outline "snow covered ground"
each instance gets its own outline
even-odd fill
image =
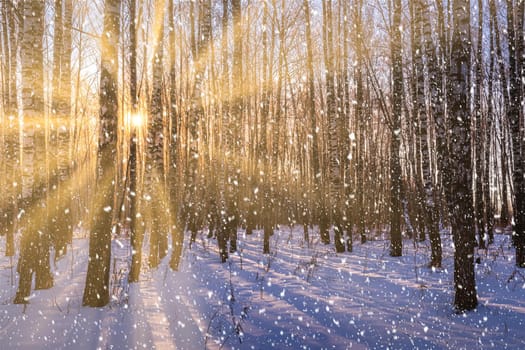
[[[416,246],[409,240],[404,240],[404,257],[396,258],[389,257],[387,236],[362,245],[355,242],[353,253],[335,254],[333,245],[324,246],[315,239],[308,248],[303,240],[302,227],[281,227],[272,238],[272,255],[262,255],[262,231],[248,237],[240,232],[239,252],[224,264],[220,264],[215,240],[200,236],[191,250],[185,245],[180,271],[171,271],[168,266],[169,256],[156,271],[144,269],[141,283],[127,285],[126,280],[129,243],[124,239],[114,241],[114,268],[111,287],[113,301],[107,308],[95,309],[80,307],[87,266],[87,240],[78,235],[67,255],[54,266],[56,287],[45,291],[35,291],[27,307],[12,304],[17,285],[16,262],[4,257],[5,237],[0,237],[0,349],[269,349],[367,349],[521,349],[525,348],[525,270],[516,270],[509,235],[497,234],[495,243],[487,250],[479,251],[480,264],[475,265],[480,305],[476,311],[459,316],[452,311],[453,291],[453,262],[450,236],[444,235],[443,269],[433,271],[426,266],[430,252],[427,241]]]

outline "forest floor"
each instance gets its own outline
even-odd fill
[[[173,349],[367,349],[512,349],[525,348],[525,270],[516,269],[509,235],[500,233],[488,250],[477,250],[476,278],[480,304],[476,311],[461,315],[453,312],[453,254],[451,236],[443,233],[443,269],[427,268],[430,252],[428,241],[415,244],[409,239],[404,240],[403,257],[390,258],[388,237],[381,235],[363,245],[354,242],[354,253],[335,254],[333,245],[326,246],[319,243],[316,235],[308,248],[303,238],[302,227],[281,226],[271,238],[272,254],[262,255],[262,231],[257,231],[249,237],[239,230],[239,251],[225,264],[220,264],[216,241],[201,234],[191,249],[185,244],[179,272],[168,267],[169,255],[155,271],[144,267],[139,284],[126,284],[129,256],[129,242],[125,238],[113,240],[111,287],[112,303],[104,308],[84,308],[81,303],[87,265],[88,241],[82,232],[77,232],[67,254],[53,266],[55,285],[51,290],[34,291],[28,305],[12,305],[17,284],[16,259],[4,258],[5,237],[0,237],[0,349]]]

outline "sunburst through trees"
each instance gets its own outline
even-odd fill
[[[441,234],[452,230],[455,248],[455,306],[460,312],[477,306],[473,269],[475,244],[484,249],[494,241],[494,225],[506,226],[512,217],[517,267],[525,266],[525,205],[522,146],[524,95],[524,1],[506,0],[506,7],[494,0],[476,2],[477,12],[470,13],[471,1],[392,0],[371,4],[358,0],[309,1],[171,0],[5,0],[0,3],[2,183],[1,234],[6,236],[5,254],[17,259],[18,287],[14,303],[28,303],[35,274],[35,289],[53,288],[52,263],[65,255],[75,232],[89,231],[90,246],[83,305],[104,306],[110,301],[109,280],[112,241],[117,237],[131,240],[129,282],[138,282],[143,264],[154,270],[169,253],[171,268],[177,271],[185,244],[190,248],[204,229],[216,238],[222,263],[238,252],[237,233],[262,230],[261,251],[271,255],[270,237],[278,225],[303,225],[305,245],[318,239],[325,244],[334,243],[336,253],[352,252],[355,236],[361,244],[385,234],[391,239],[390,255],[402,256],[404,240],[430,241],[429,266],[439,269],[442,264]]]

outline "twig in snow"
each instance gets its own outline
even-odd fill
[[[311,278],[313,278],[315,268],[318,266],[318,253],[316,252],[311,258],[311,260],[308,266],[306,281],[309,282],[310,282]]]
[[[415,235],[413,240],[414,242],[414,258],[413,256],[414,264],[414,269],[416,285],[419,281],[419,279],[417,262],[418,246],[416,242]]]
[[[229,263],[229,277],[230,295],[230,299],[229,297],[230,304],[234,302],[235,302],[234,290],[232,278],[232,263],[230,258]],[[232,310],[232,316],[233,314],[233,308]]]
[[[206,333],[204,345],[204,349],[206,350],[207,348],[207,343],[210,335],[210,330],[212,323],[217,316],[218,316],[219,310],[217,309],[210,318],[206,331]]]
[[[74,273],[74,256],[73,239],[70,245],[71,257],[71,265],[70,267],[71,279],[73,279]]]
[[[9,257],[10,261],[10,274],[11,286],[14,286],[14,279],[13,262],[13,257],[11,256]]]
[[[510,283],[514,278],[515,280],[516,275],[519,275],[525,282],[525,277],[516,267],[513,272],[509,278],[507,279],[507,283]]]
[[[268,254],[266,267],[265,270],[266,273],[270,271],[271,265],[277,254],[278,247],[277,244],[278,241],[276,239],[276,243],[270,254]]]
[[[243,248],[241,245],[239,253],[240,261],[240,270],[243,270]]]
[[[60,313],[64,313],[63,312],[62,310],[58,304],[56,299],[56,295],[54,293],[53,295],[54,299],[54,303],[56,307],[59,311]]]

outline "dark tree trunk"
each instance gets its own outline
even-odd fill
[[[306,37],[307,55],[306,59],[307,61],[308,85],[307,110],[308,116],[310,123],[310,132],[312,136],[312,167],[314,186],[314,191],[316,194],[319,190],[320,169],[319,160],[319,154],[317,126],[315,108],[314,64],[313,61],[313,49],[311,28],[310,11],[309,0],[303,0],[303,6],[305,13],[306,32],[305,33]]]
[[[66,182],[69,174],[68,146],[70,125],[71,101],[71,36],[72,8],[71,0],[55,0],[55,11],[53,61],[53,78],[52,83],[53,87],[52,110],[53,119],[50,125],[50,132],[49,145],[52,152],[48,152],[51,162],[51,176],[59,181],[49,190],[56,196],[56,205],[50,208],[50,228],[56,253],[55,260],[62,256],[66,253],[67,245],[72,240],[72,223],[70,210],[64,212],[61,207],[68,208],[71,196],[70,191]]]
[[[455,293],[454,306],[457,311],[461,312],[474,309],[478,304],[475,281],[474,266],[475,225],[471,184],[472,186],[472,172],[471,119],[468,101],[469,72],[471,48],[469,39],[470,7],[470,2],[456,0],[453,6],[453,24],[450,65],[448,74],[449,82],[448,90],[450,137],[449,167],[444,176],[448,178],[450,189],[447,193],[447,199],[449,210],[452,215],[452,232],[455,249],[454,256],[454,277]]]
[[[353,228],[353,213],[355,202],[352,196],[352,168],[351,164],[353,149],[353,144],[355,136],[352,134],[351,123],[351,101],[350,92],[351,88],[350,67],[350,33],[351,29],[350,24],[350,2],[342,2],[344,22],[343,29],[343,63],[342,67],[343,71],[343,80],[341,90],[343,90],[344,100],[343,110],[344,114],[341,143],[342,143],[342,157],[344,161],[344,207],[345,215],[343,216],[344,226],[346,233],[346,248],[348,252],[353,252],[353,238],[352,234]]]
[[[263,84],[261,107],[261,121],[262,125],[260,143],[260,158],[263,164],[264,174],[261,179],[262,187],[262,207],[263,245],[263,254],[270,254],[270,236],[273,231],[272,214],[272,208],[270,204],[270,192],[271,184],[267,174],[269,174],[270,159],[267,156],[268,149],[267,134],[267,125],[269,121],[270,103],[270,87],[271,82],[269,62],[268,33],[266,29],[263,33]],[[264,2],[263,19],[265,27],[269,26],[270,19],[268,7],[270,3]]]
[[[137,218],[139,197],[137,191],[137,146],[138,141],[137,136],[137,129],[140,125],[134,125],[133,118],[142,118],[135,115],[138,111],[137,74],[137,48],[136,27],[135,23],[136,19],[136,0],[130,0],[129,5],[129,13],[130,19],[129,30],[130,44],[129,49],[130,79],[131,117],[131,128],[129,158],[129,190],[128,192],[130,209],[130,221],[129,225],[130,235],[130,241],[132,249],[132,258],[129,276],[128,278],[130,283],[139,282],[142,259],[143,229],[139,224],[139,218]]]
[[[400,152],[401,130],[401,122],[403,87],[402,54],[401,56],[402,43],[400,26],[401,22],[401,0],[394,0],[392,33],[391,52],[392,60],[393,102],[391,133],[390,158],[390,179],[391,183],[390,204],[391,215],[390,222],[390,232],[391,236],[390,255],[396,257],[402,255],[401,216],[401,168],[399,152]]]
[[[114,186],[112,184],[116,174],[116,166],[115,162],[117,146],[118,94],[118,46],[121,0],[105,0],[103,33],[101,43],[102,52],[101,59],[100,92],[100,132],[98,142],[96,192],[101,197],[91,219],[91,231],[89,243],[89,256],[85,287],[82,302],[84,306],[101,307],[109,304],[109,282],[111,251],[111,234],[112,230]]]
[[[475,76],[471,80],[474,93],[473,100],[474,98],[475,134],[475,144],[472,146],[475,147],[475,190],[474,194],[475,202],[475,213],[477,240],[479,248],[486,249],[485,234],[486,227],[484,219],[483,188],[483,178],[484,148],[487,144],[484,139],[482,100],[483,88],[483,15],[483,4],[482,0],[478,0],[477,3],[478,8],[477,47],[475,58]]]
[[[177,102],[176,81],[176,65],[175,44],[174,0],[169,0],[168,13],[168,24],[171,29],[169,35],[169,46],[170,81],[169,85],[170,103],[169,113],[171,125],[169,142],[170,148],[169,180],[170,190],[169,196],[170,200],[170,206],[171,226],[170,228],[172,240],[172,254],[170,260],[170,268],[176,271],[178,270],[182,254],[183,241],[184,239],[183,230],[178,222],[179,203],[180,197],[178,194],[179,184],[178,178],[179,170],[179,156],[178,151],[180,135],[179,136],[178,119],[180,112]]]
[[[232,109],[231,109],[233,124],[230,124],[231,132],[233,132],[233,142],[231,145],[233,154],[240,156],[240,127],[242,120],[243,107],[242,92],[242,61],[243,57],[242,52],[242,12],[240,0],[231,0],[233,29],[233,52],[232,75],[233,88],[232,97]],[[237,225],[239,222],[238,193],[239,175],[237,171],[239,164],[236,156],[230,163],[232,171],[229,171],[228,195],[227,212],[230,218],[228,226],[228,233],[230,245],[230,252],[237,252]]]
[[[487,104],[486,120],[484,133],[485,143],[485,164],[483,176],[483,181],[484,185],[483,192],[483,197],[485,210],[484,214],[487,227],[486,228],[488,236],[488,244],[494,243],[494,210],[491,193],[492,193],[491,186],[492,188],[491,169],[494,167],[491,161],[492,147],[493,143],[492,134],[494,133],[493,126],[493,121],[495,118],[494,103],[490,98]],[[496,52],[495,47],[495,32],[496,30],[494,17],[496,12],[494,0],[489,0],[489,7],[490,15],[489,28],[490,56],[487,65],[489,67],[488,86],[487,90],[489,96],[493,96],[497,69],[497,60],[494,56]]]
[[[230,112],[230,102],[231,98],[228,56],[228,37],[229,15],[229,0],[223,0],[223,10],[221,22],[222,38],[221,38],[222,72],[222,102],[223,124],[223,131],[224,147],[227,151],[227,154],[231,154],[233,150],[234,137]],[[219,222],[217,230],[217,238],[221,262],[226,262],[228,258],[228,251],[227,247],[228,237],[227,227],[226,223],[228,214],[226,212],[227,200],[229,188],[228,182],[228,178],[231,167],[229,156],[225,156],[221,163],[221,188],[227,196],[220,203],[221,214],[219,216]]]
[[[525,2],[519,1],[517,5],[513,5],[513,1],[507,0],[508,37],[509,63],[510,97],[508,115],[512,136],[512,145],[514,165],[513,172],[514,205],[513,210],[514,217],[513,234],[513,239],[516,250],[516,265],[520,267],[525,267],[525,190],[524,167],[522,136],[524,132],[524,124],[522,120],[523,104],[522,78],[524,71],[523,64],[525,59],[523,58],[524,36],[523,21]]]
[[[365,243],[367,239],[366,232],[366,214],[364,190],[365,176],[365,156],[364,152],[365,148],[366,120],[364,108],[363,68],[364,62],[364,56],[362,20],[362,0],[356,0],[354,6],[354,36],[356,56],[356,61],[355,65],[354,78],[356,82],[355,111],[355,117],[357,122],[358,136],[357,174],[356,193],[358,213],[357,228],[361,239],[361,243]]]
[[[158,31],[158,36],[155,40],[155,51],[153,59],[152,86],[151,98],[149,107],[150,121],[148,127],[147,180],[146,189],[150,199],[148,204],[149,208],[150,249],[149,254],[149,265],[153,268],[157,267],[162,259],[167,255],[167,239],[165,225],[166,220],[163,209],[165,196],[164,191],[165,186],[164,161],[164,115],[163,96],[162,91],[164,87],[163,81],[164,47],[164,16],[158,16],[161,22]],[[155,9],[162,14],[165,14],[162,8]]]
[[[312,196],[314,209],[313,208],[313,213],[317,215],[317,221],[318,221],[321,233],[325,230],[320,226],[324,220],[323,213],[321,209],[322,200],[321,177],[321,173],[319,155],[319,150],[318,131],[315,108],[314,62],[313,51],[311,23],[311,18],[309,0],[303,0],[303,6],[305,13],[306,30],[305,35],[306,35],[307,57],[306,57],[308,80],[307,111],[310,123],[310,133],[312,136],[312,151],[311,158],[313,182]],[[325,236],[324,241],[327,240]]]
[[[509,204],[509,197],[507,189],[509,173],[508,140],[507,135],[508,123],[506,113],[501,113],[500,120],[500,146],[501,178],[501,203],[499,223],[505,227],[509,225],[510,221]],[[491,10],[490,17],[494,22],[494,30],[495,50],[496,48],[495,56],[497,58],[498,73],[501,80],[503,100],[503,104],[507,110],[510,104],[510,99],[507,86],[509,86],[506,70],[505,60],[503,58],[502,49],[503,43],[500,37],[500,27],[495,4],[491,3],[490,12]]]

